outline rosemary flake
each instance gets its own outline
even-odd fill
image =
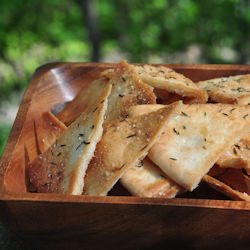
[[[230,114],[231,113],[237,108],[233,108],[230,110]]]
[[[95,112],[98,108],[97,106],[92,112],[95,113]]]
[[[178,159],[170,157],[169,159],[176,161]]]
[[[181,115],[188,117],[188,115],[184,112],[182,110]]]
[[[234,147],[233,149],[233,153],[236,155],[237,155],[237,151]]]
[[[130,138],[136,136],[136,134],[132,134],[128,136],[125,138]]]
[[[174,133],[176,133],[177,135],[181,135],[180,134],[174,127],[173,129]]]

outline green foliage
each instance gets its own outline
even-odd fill
[[[184,50],[190,45],[197,44],[204,50],[203,58],[205,62],[212,63],[224,62],[229,63],[245,63],[247,60],[246,56],[249,52],[249,38],[250,21],[249,0],[212,0],[208,1],[190,0],[154,0],[150,1],[132,0],[113,0],[99,1],[89,1],[98,14],[103,48],[118,49],[125,52],[131,61],[136,61],[140,62],[149,60],[149,55],[154,54],[162,55]],[[47,0],[39,1],[31,0],[21,1],[17,0],[7,1],[1,0],[0,29],[0,63],[6,70],[0,69],[0,76],[3,80],[0,84],[0,96],[6,94],[12,88],[22,88],[28,81],[33,71],[41,64],[52,61],[89,61],[91,48],[85,21],[85,12],[81,6],[80,1],[57,0],[53,1]],[[219,52],[221,47],[227,47],[237,52],[237,56],[233,59],[228,61],[220,57]]]
[[[6,142],[10,132],[10,128],[11,130],[10,126],[4,126],[0,125],[0,158],[2,154],[3,153]]]

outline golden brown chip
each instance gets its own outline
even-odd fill
[[[241,200],[250,201],[249,191],[250,191],[244,179],[244,177],[241,170],[239,169],[221,169],[218,171],[213,171],[203,177],[203,181],[207,183],[210,186],[219,192],[235,200]]]
[[[248,133],[245,137],[235,144],[229,149],[226,152],[226,153],[221,156],[216,163],[218,165],[223,168],[243,168],[248,169],[249,172],[250,170],[250,133]]]
[[[245,134],[249,132],[250,114],[250,107],[246,106],[238,106],[222,104],[194,104],[192,105],[185,105],[177,116],[172,118],[167,124],[164,135],[162,135],[160,139],[150,150],[148,157],[157,165],[172,179],[180,185],[191,191],[196,188],[202,178],[209,170],[223,153],[231,146],[239,141]]]
[[[250,103],[250,74],[246,74],[248,75],[241,75],[226,77],[212,79],[198,82],[198,86],[203,89],[206,90],[210,99],[215,102],[224,103],[234,104],[245,105]]]
[[[171,116],[175,116],[181,106],[181,102],[161,109],[155,112],[145,115],[128,118],[122,121],[116,120],[107,124],[102,138],[96,148],[95,155],[89,165],[85,178],[84,194],[93,195],[106,195],[113,186],[120,178],[126,170],[140,162],[146,155],[148,151],[159,138]]]
[[[32,163],[27,172],[31,185],[39,192],[53,192],[58,193],[81,194],[83,189],[83,185],[84,175],[88,165],[94,153],[96,145],[101,138],[103,129],[102,125],[104,121],[104,116],[107,109],[107,99],[112,87],[107,84],[105,88],[99,97],[95,106],[91,107],[85,112],[80,115],[56,141],[53,145],[49,147],[47,151],[40,155]]]
[[[168,177],[151,161],[146,157],[139,166],[134,166],[130,168],[125,172],[120,180],[123,186],[133,195],[143,197],[155,197],[174,198],[178,194],[185,190],[182,188]]]
[[[109,80],[109,76],[108,78],[110,72],[108,70],[103,72],[101,76],[96,80],[84,86],[83,87],[74,99],[68,104],[66,106],[57,116],[58,119],[68,126],[78,117],[79,117],[81,113],[96,105],[101,94],[106,88]]]
[[[170,93],[175,93],[183,97],[188,97],[193,99],[193,103],[197,102],[198,103],[206,103],[207,99],[207,92],[201,89],[189,79],[183,75],[178,73],[171,69],[163,66],[143,65],[145,66],[135,66],[140,78],[146,83],[157,89],[162,89],[167,91]]]
[[[142,82],[138,76],[135,70],[135,66],[130,65],[124,61],[118,64],[113,73],[110,77],[110,82],[112,85],[112,90],[108,100],[108,105],[107,116],[105,122],[108,122],[115,119],[123,119],[127,117],[129,108],[132,106],[140,104],[147,104],[156,103],[156,98],[153,92],[153,88]]]

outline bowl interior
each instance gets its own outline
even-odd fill
[[[12,192],[19,193],[26,192],[25,166],[31,161],[36,158],[39,152],[37,144],[37,141],[42,138],[45,131],[41,129],[37,129],[36,125],[44,112],[49,111],[57,112],[65,103],[70,101],[74,98],[81,88],[87,84],[91,84],[92,81],[97,78],[98,74],[105,69],[114,66],[110,64],[95,64],[73,63],[65,63],[65,64],[46,66],[42,67],[35,73],[25,94],[22,102],[7,145],[4,155],[3,160],[6,167],[2,176],[2,184],[5,190]],[[202,80],[225,76],[248,73],[250,69],[246,67],[238,66],[192,65],[166,65],[172,68],[188,77],[194,81]],[[112,195],[125,195],[129,194],[118,185],[117,189],[110,194]]]

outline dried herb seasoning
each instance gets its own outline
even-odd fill
[[[170,157],[169,159],[175,161],[178,159]]]
[[[174,127],[173,129],[174,133],[177,133],[175,134],[180,135],[180,131],[179,133]]]
[[[137,134],[132,134],[126,137],[127,138],[135,137],[136,135]]]
[[[182,111],[181,114],[183,116],[189,117],[187,113],[186,115],[186,113]]]

